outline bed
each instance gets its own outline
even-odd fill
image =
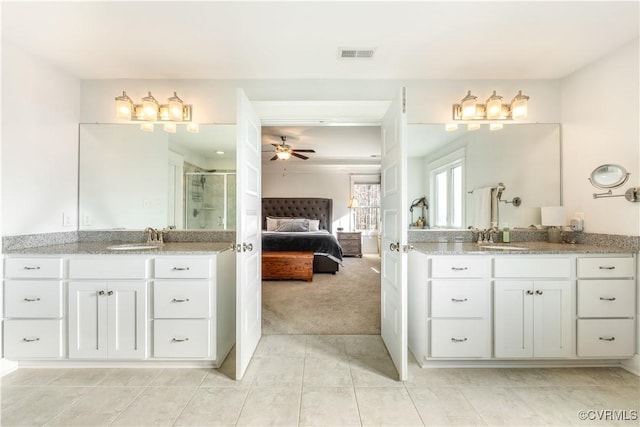
[[[313,252],[313,273],[329,273],[334,274],[339,271],[339,267],[342,262],[342,250],[335,237],[332,233],[332,199],[320,198],[262,198],[262,207],[263,230],[262,237],[262,252],[284,251],[291,252]],[[302,218],[317,221],[318,230],[307,232],[273,232],[267,231],[267,221],[274,218]]]

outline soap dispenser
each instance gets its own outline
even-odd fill
[[[504,223],[503,234],[502,239],[503,243],[510,243],[510,231],[507,223]]]

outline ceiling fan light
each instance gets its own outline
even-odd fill
[[[291,157],[291,153],[287,151],[280,151],[276,153],[277,157],[282,160],[287,160]]]
[[[528,113],[528,104],[529,96],[522,94],[522,91],[519,91],[517,95],[513,99],[511,103],[511,113],[512,119],[522,119],[527,117]]]
[[[466,120],[475,118],[476,114],[477,97],[471,94],[470,89],[466,96],[461,100],[462,120]]]
[[[501,116],[502,107],[502,103],[503,97],[496,94],[496,91],[493,91],[493,94],[487,99],[486,104],[486,119],[491,120],[499,119]]]

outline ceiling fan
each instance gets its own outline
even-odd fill
[[[303,160],[307,160],[309,157],[298,153],[315,153],[315,150],[311,149],[295,149],[286,143],[287,136],[280,136],[282,143],[280,144],[272,144],[275,148],[275,155],[270,159],[271,161],[279,159],[283,160],[287,160],[292,156],[297,157]]]

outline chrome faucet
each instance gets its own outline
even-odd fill
[[[495,236],[499,234],[499,231],[497,227],[496,226],[492,226],[487,232],[487,238],[488,242],[492,243],[496,243],[495,238]]]
[[[147,242],[145,243],[149,244],[158,240],[158,231],[155,229],[151,227],[147,227],[144,231],[144,232],[147,236]]]

